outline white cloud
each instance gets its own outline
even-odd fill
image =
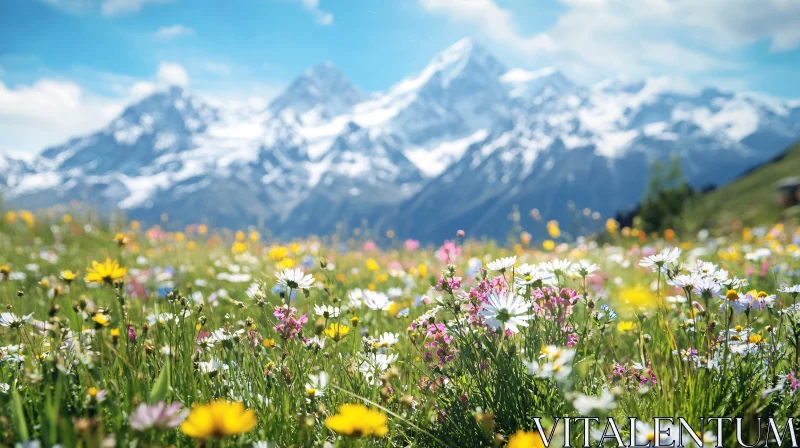
[[[150,3],[154,4],[171,2],[176,0],[39,0],[70,13],[80,13],[89,10],[95,10],[99,9],[102,14],[107,17],[112,17],[130,13],[135,13],[141,10],[146,4]]]
[[[74,82],[49,79],[42,79],[32,84],[8,87],[0,80],[0,134],[4,136],[1,152],[36,152],[48,146],[62,143],[70,136],[87,133],[102,127],[123,109],[124,101],[95,96],[86,93]]]
[[[161,39],[170,39],[185,36],[190,36],[195,34],[193,29],[180,24],[176,24],[174,25],[161,27],[155,32],[155,37]]]
[[[784,51],[800,48],[800,1],[792,0],[644,0],[637,2],[617,0],[613,3],[630,3],[631,9],[640,17],[650,20],[659,19],[684,27],[695,34],[695,38],[705,40],[709,44],[721,47],[750,44],[764,40],[770,42],[770,48],[774,51]]]
[[[567,8],[550,27],[537,34],[525,35],[518,30],[517,21],[511,10],[502,8],[493,0],[416,0],[424,10],[475,28],[489,39],[523,54],[520,59],[548,59],[578,79],[586,80],[618,72],[627,72],[635,76],[646,76],[662,73],[685,75],[743,68],[744,63],[736,60],[733,50],[758,41],[769,41],[772,51],[784,51],[800,47],[800,0],[556,0]]]
[[[444,15],[458,22],[478,27],[480,31],[501,43],[506,44],[517,50],[532,53],[555,51],[556,45],[550,36],[544,33],[527,36],[520,35],[516,28],[511,12],[501,8],[491,0],[419,0],[422,7],[430,12]]]
[[[189,77],[187,72],[184,67],[177,63],[165,62],[159,65],[158,71],[156,77],[158,85],[166,87],[173,86],[186,87],[189,82]]]
[[[318,24],[323,25],[331,25],[334,19],[333,15],[327,12],[322,10],[319,6],[320,0],[294,0],[301,4],[303,8],[312,14],[315,18]]]
[[[167,3],[175,0],[103,0],[100,7],[103,15],[110,17],[116,16],[128,13],[135,13],[142,9],[145,4],[152,3]]]
[[[130,96],[132,101],[140,100],[155,92],[158,89],[155,83],[148,81],[136,81],[130,88]]]
[[[0,81],[0,133],[3,137],[0,147],[0,153],[34,153],[51,146],[63,143],[70,137],[87,134],[100,129],[119,114],[127,104],[140,100],[158,90],[177,85],[184,88],[190,80],[186,71],[180,64],[165,62],[160,65],[153,80],[133,80],[122,86],[125,76],[107,74],[108,79],[115,78],[116,88],[123,94],[116,96],[104,96],[87,92],[75,82],[59,79],[43,78],[33,83],[10,86]]]

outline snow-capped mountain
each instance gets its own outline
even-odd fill
[[[566,220],[573,209],[589,208],[606,216],[640,201],[652,162],[678,155],[691,182],[697,186],[721,184],[777,153],[800,137],[800,103],[713,89],[690,91],[663,77],[636,81],[622,76],[590,86],[577,85],[553,67],[531,71],[507,67],[474,41],[463,39],[436,56],[422,71],[406,78],[384,92],[364,95],[329,61],[312,68],[295,80],[264,109],[233,109],[211,105],[184,89],[172,88],[154,94],[131,106],[99,132],[47,149],[31,161],[0,157],[0,187],[8,201],[32,209],[74,200],[89,202],[102,211],[122,209],[131,217],[154,221],[165,211],[175,223],[205,222],[233,227],[254,223],[282,236],[323,234],[363,225],[396,230],[399,235],[434,241],[449,237],[460,227],[474,234],[501,238],[509,228],[508,215],[516,204],[523,212],[537,207],[546,219]]]

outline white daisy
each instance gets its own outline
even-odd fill
[[[573,269],[575,273],[582,277],[590,277],[594,275],[592,274],[601,268],[596,264],[592,263],[586,260],[581,260]]]
[[[514,270],[516,274],[514,282],[521,286],[533,284],[538,282],[545,283],[549,283],[555,279],[555,275],[551,272],[542,266],[533,264],[524,264]]]
[[[340,313],[340,308],[327,305],[320,306],[314,305],[315,314],[322,317],[326,318],[335,318],[339,317]]]
[[[694,291],[697,295],[708,298],[715,296],[719,293],[722,287],[717,281],[712,278],[705,277],[707,278],[702,278],[694,284]]]
[[[324,392],[329,382],[329,376],[326,372],[322,371],[317,374],[309,374],[309,383],[305,383],[306,393],[308,397],[319,397],[324,396]]]
[[[667,280],[667,283],[680,289],[693,288],[696,283],[700,281],[700,276],[693,274],[682,274],[674,277],[674,278]]]
[[[362,290],[357,288],[352,290],[348,292],[349,306],[353,308],[361,308],[363,301],[364,295]]]
[[[32,321],[33,313],[27,314],[29,315],[17,316],[16,314],[9,312],[0,313],[0,326],[6,327],[17,328],[23,325]]]
[[[362,291],[363,295],[363,303],[369,308],[373,310],[388,310],[391,304],[389,297],[385,293],[367,290]]]
[[[608,411],[616,408],[614,395],[605,387],[599,397],[589,396],[580,393],[573,401],[573,406],[578,413],[582,415],[589,415],[593,411]]]
[[[359,355],[360,359],[357,368],[365,377],[367,381],[373,384],[379,383],[377,377],[387,370],[393,362],[397,361],[398,355],[396,354],[387,355],[383,353],[371,353],[364,355]]]
[[[651,268],[654,273],[666,265],[671,264],[677,261],[682,251],[678,248],[671,249],[667,248],[657,254],[649,256],[641,260],[639,264],[642,267]]]
[[[537,268],[528,272],[520,271],[516,277],[515,275],[514,281],[516,285],[522,287],[535,284],[549,284],[555,279],[555,275],[548,271]]]
[[[253,300],[257,300],[264,299],[264,295],[261,289],[259,284],[257,282],[253,282],[248,288],[245,293],[249,298]]]
[[[488,263],[486,267],[490,270],[502,273],[513,267],[517,260],[516,256],[512,256],[498,259]]]
[[[556,275],[566,276],[571,274],[573,265],[571,261],[565,259],[565,260],[556,259],[546,263],[543,263],[541,267],[546,270]]]
[[[800,284],[791,286],[785,285],[778,288],[779,293],[780,292],[796,295],[800,294]]]
[[[721,313],[725,314],[729,306],[738,314],[745,310],[749,307],[749,300],[745,297],[741,295],[735,290],[728,290],[725,295],[720,295],[719,297],[721,301],[720,308]]]
[[[575,355],[574,350],[551,345],[543,347],[538,361],[522,361],[527,368],[528,374],[537,376],[541,378],[552,378],[560,382],[564,382],[568,377],[572,369],[571,365]]]
[[[378,339],[370,338],[368,341],[374,346],[380,348],[387,348],[392,346],[399,342],[399,334],[387,332],[384,332]]]
[[[311,274],[305,274],[301,269],[297,268],[298,269],[286,269],[282,272],[276,273],[277,283],[291,289],[301,289],[308,290],[315,281]]]
[[[519,332],[518,326],[528,327],[527,320],[531,319],[533,315],[527,314],[531,306],[522,297],[518,296],[512,292],[508,292],[500,294],[493,292],[487,295],[488,303],[480,313],[487,324],[494,329],[499,329],[508,330],[515,334]]]

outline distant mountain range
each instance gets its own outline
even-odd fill
[[[509,215],[515,205],[524,213],[536,207],[545,219],[568,220],[570,200],[578,210],[589,208],[605,218],[640,201],[652,162],[679,155],[686,175],[695,186],[718,185],[771,158],[800,137],[800,102],[708,89],[691,93],[672,88],[667,77],[635,81],[617,78],[591,86],[578,85],[553,68],[530,71],[507,67],[474,41],[463,39],[440,53],[418,74],[405,78],[386,92],[365,95],[328,61],[310,69],[263,109],[214,107],[186,90],[175,87],[154,94],[131,106],[100,131],[47,149],[30,161],[0,156],[0,186],[7,202],[33,210],[73,200],[91,203],[101,211],[124,210],[129,217],[154,222],[165,211],[175,223],[201,222],[235,228],[256,224],[281,237],[327,234],[367,224],[376,230],[394,229],[398,236],[438,242],[464,228],[470,235],[502,238],[510,228]]]

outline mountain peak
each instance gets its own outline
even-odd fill
[[[485,48],[470,38],[463,38],[436,55],[428,66],[425,71],[434,70],[441,70],[447,67],[462,67],[467,64],[472,63],[490,72],[499,72],[498,76],[506,70],[503,64],[498,60]]]
[[[474,50],[477,51],[484,51],[482,47],[475,42],[472,38],[466,37],[454,43],[438,54],[443,55],[451,56],[455,58],[461,57],[470,53]]]
[[[501,76],[500,80],[509,88],[509,95],[513,98],[525,96],[535,97],[547,91],[558,94],[563,94],[574,89],[576,85],[559,71],[553,67],[547,67],[532,71],[519,68],[509,70]]]
[[[270,104],[269,109],[275,114],[290,109],[296,113],[303,114],[316,109],[321,116],[334,116],[345,112],[364,99],[363,95],[331,61],[325,61],[308,69],[304,74],[297,78]]]
[[[446,88],[457,78],[467,76],[497,80],[508,69],[490,53],[470,38],[463,38],[434,56],[430,63],[418,74],[404,79],[392,88],[390,95],[397,96],[421,89],[432,83],[437,85],[437,88]]]
[[[313,78],[321,82],[329,82],[332,80],[344,80],[348,82],[346,77],[331,60],[326,60],[309,68],[301,77]]]

